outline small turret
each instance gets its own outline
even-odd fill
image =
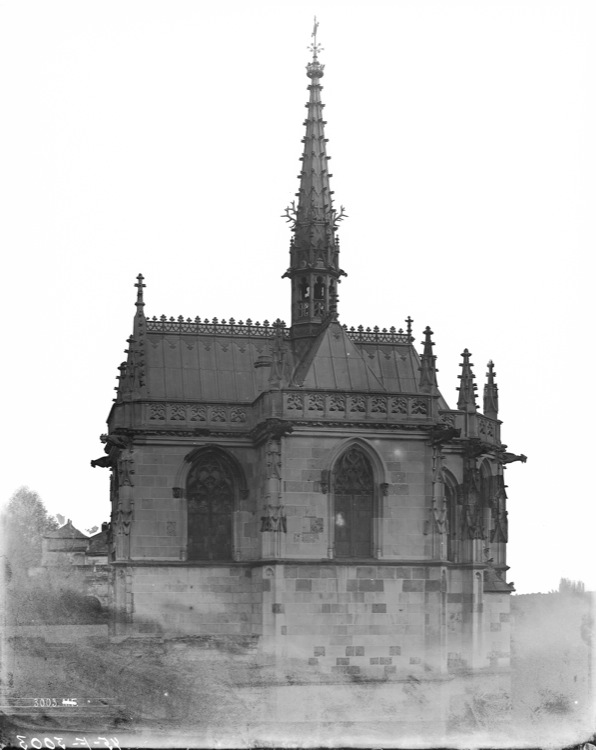
[[[484,386],[483,403],[483,411],[486,416],[492,419],[498,419],[498,388],[495,381],[494,363],[490,359],[488,365],[487,382]]]
[[[457,405],[458,409],[472,414],[477,412],[476,395],[477,386],[474,381],[475,379],[470,361],[471,355],[467,348],[462,352],[463,361],[460,365],[462,372],[458,377],[460,384],[458,388],[459,394]]]

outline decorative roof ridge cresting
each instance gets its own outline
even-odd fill
[[[215,318],[211,320],[207,318],[202,319],[198,316],[193,319],[180,316],[176,318],[163,315],[159,318],[155,316],[146,319],[146,332],[152,334],[159,333],[163,334],[214,335],[239,336],[265,338],[274,337],[277,328],[281,329],[284,338],[290,338],[290,330],[283,321],[276,320],[273,324],[266,320],[262,322],[254,322],[250,319],[237,321],[233,318],[228,320]],[[345,323],[342,327],[350,339],[355,343],[369,343],[410,344],[412,339],[410,334],[394,327],[386,328],[357,326],[348,327]]]
[[[266,338],[273,337],[277,329],[281,329],[284,337],[289,338],[289,330],[286,326],[285,322],[278,319],[272,324],[266,319],[262,324],[258,321],[254,323],[251,319],[236,321],[233,317],[228,320],[215,318],[211,320],[206,318],[203,320],[198,316],[193,319],[180,316],[176,318],[163,315],[159,318],[154,316],[146,321],[147,333],[203,335],[217,335],[240,336]]]

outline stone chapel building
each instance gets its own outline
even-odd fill
[[[495,370],[490,362],[480,411],[469,351],[463,351],[457,407],[451,409],[438,389],[431,328],[424,329],[421,352],[417,350],[410,317],[404,330],[350,328],[339,321],[337,287],[342,275],[337,227],[343,213],[333,207],[321,97],[323,72],[316,43],[307,69],[309,97],[298,201],[286,211],[292,226],[289,266],[284,274],[291,289],[291,323],[147,317],[145,313],[144,280],[139,274],[133,329],[104,437],[105,455],[91,463],[111,469],[111,517],[108,555],[113,571],[114,633],[144,636],[213,638],[219,643],[251,644],[255,656],[308,684],[373,681],[389,685],[408,680],[442,686],[458,675],[485,675],[495,691],[506,690],[510,655],[509,598],[512,587],[506,576],[507,519],[504,464],[525,458],[507,452],[501,438]]]

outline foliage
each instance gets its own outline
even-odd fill
[[[11,577],[26,575],[29,568],[38,566],[41,561],[43,535],[59,527],[55,517],[49,515],[39,495],[24,485],[14,493],[2,514],[1,523],[2,545],[8,568]]]
[[[72,588],[56,588],[47,580],[33,580],[16,588],[12,587],[8,597],[8,604],[6,612],[6,624],[20,626],[47,625],[100,624],[106,621],[107,613],[103,610],[98,600]]]
[[[540,691],[540,704],[533,710],[534,718],[541,718],[544,714],[555,715],[565,715],[571,713],[572,709],[571,699],[566,695],[560,692],[550,689],[544,689]]]
[[[566,578],[561,578],[559,583],[559,587],[558,592],[564,594],[585,594],[585,586],[584,582],[580,581],[576,581]]]

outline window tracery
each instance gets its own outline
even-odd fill
[[[334,471],[334,516],[335,538],[334,545],[336,557],[372,557],[373,543],[374,478],[373,469],[369,459],[361,449],[352,446],[337,461]]]
[[[232,558],[232,521],[236,489],[235,472],[229,459],[220,450],[208,449],[197,456],[189,472],[187,480],[188,515],[188,560],[223,560]]]

